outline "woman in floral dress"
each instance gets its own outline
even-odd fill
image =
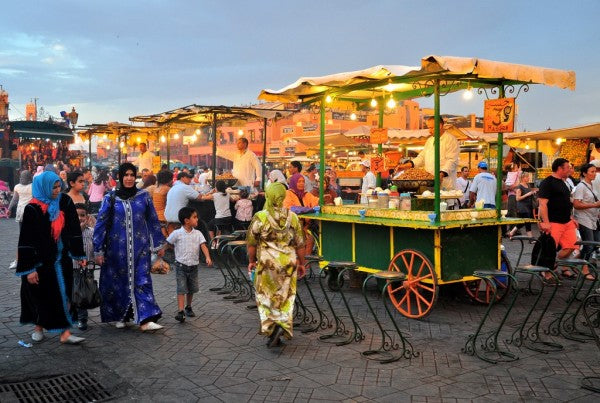
[[[276,182],[269,185],[266,190],[266,200],[264,209],[255,214],[249,227],[246,239],[248,248],[249,264],[248,271],[255,269],[254,282],[256,297],[261,324],[260,334],[268,336],[267,346],[272,347],[279,345],[281,335],[290,340],[293,335],[293,313],[296,290],[297,276],[302,277],[305,271],[304,264],[304,241],[302,227],[296,214],[282,207],[286,194],[286,189],[284,185]]]

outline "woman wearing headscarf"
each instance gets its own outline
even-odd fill
[[[306,207],[311,208],[319,205],[319,199],[311,193],[305,191],[305,177],[299,173],[295,173],[289,179],[289,188],[287,191],[283,206],[288,209],[292,207]],[[311,229],[316,229],[311,227],[311,220],[305,219],[301,219],[305,236],[306,254],[311,254],[314,246],[314,238],[310,233]]]
[[[37,166],[36,171],[36,172],[33,176],[33,178],[37,177],[39,175],[44,172],[44,167],[42,166]]]
[[[22,277],[21,294],[21,323],[33,323],[35,327],[32,337],[33,341],[41,341],[44,337],[43,329],[60,333],[60,343],[77,344],[85,339],[70,334],[72,321],[70,313],[70,300],[73,282],[72,259],[79,260],[80,264],[85,265],[85,256],[79,222],[75,207],[71,199],[60,194],[61,180],[54,172],[43,172],[34,179],[32,189],[33,197],[28,205],[24,208],[21,231],[19,239],[17,275]]]
[[[29,203],[32,198],[32,176],[31,171],[25,170],[20,173],[20,182],[13,188],[13,196],[8,207],[10,211],[16,203],[17,208],[15,216],[16,220],[19,224],[20,229],[22,225],[22,219],[25,206]],[[16,268],[17,260],[15,259],[8,268],[12,270]]]
[[[283,184],[275,183],[266,186],[266,202],[263,210],[255,214],[247,232],[247,242],[249,261],[248,271],[255,269],[254,282],[256,298],[261,324],[260,333],[269,337],[267,344],[270,348],[279,345],[281,335],[290,340],[293,335],[293,311],[296,292],[297,276],[304,276],[304,238],[302,228],[298,218],[294,213],[283,207],[283,202],[286,196],[286,190]]]
[[[278,183],[282,183],[286,188],[287,190],[288,186],[287,179],[281,170],[273,170],[269,173],[268,180],[269,178],[269,183],[273,183],[277,182]]]
[[[119,186],[117,190],[106,195],[101,206],[94,231],[94,242],[95,262],[101,266],[99,287],[102,298],[100,310],[102,322],[117,322],[116,328],[124,328],[127,322],[131,320],[140,325],[142,331],[159,329],[163,327],[155,323],[163,314],[155,301],[150,273],[151,264],[150,259],[152,252],[158,252],[165,242],[150,195],[144,190],[138,190],[135,184],[137,169],[132,163],[124,163],[119,168]]]

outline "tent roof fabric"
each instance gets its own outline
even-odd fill
[[[600,138],[600,122],[592,124],[574,127],[535,132],[529,132],[517,133],[506,135],[506,138],[511,139],[534,140],[555,140],[558,138],[570,139],[587,138]]]
[[[472,58],[430,55],[423,58],[420,67],[396,65],[380,65],[361,70],[316,77],[302,77],[291,84],[279,90],[264,89],[259,95],[259,99],[271,101],[294,102],[310,102],[326,94],[331,94],[345,100],[366,100],[376,97],[383,97],[392,93],[402,98],[414,98],[430,94],[434,78],[441,80],[440,84],[445,92],[457,91],[471,86],[476,87],[495,87],[501,82],[505,84],[541,84],[574,90],[576,81],[575,72]]]
[[[70,128],[63,124],[45,121],[11,121],[10,124],[16,136],[20,138],[47,138],[55,140],[71,140],[74,138],[72,130]]]
[[[212,124],[213,117],[216,113],[218,121],[254,118],[264,118],[271,119],[278,116],[286,116],[294,111],[285,110],[283,104],[266,105],[264,108],[227,106],[207,106],[194,104],[180,108],[152,115],[143,115],[131,117],[130,121],[135,122],[152,123],[158,125],[169,123],[182,123],[204,125]]]

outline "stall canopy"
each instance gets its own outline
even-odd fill
[[[432,79],[448,80],[440,83],[440,92],[456,91],[470,87],[494,87],[500,83],[504,85],[519,84],[541,84],[566,89],[575,90],[575,72],[472,58],[430,55],[421,59],[421,67],[394,65],[379,65],[363,70],[341,73],[318,77],[303,77],[291,84],[279,90],[264,89],[259,95],[259,99],[271,101],[304,102],[312,102],[327,94],[333,97],[339,95],[338,100],[366,101],[376,98],[384,98],[392,93],[396,99],[409,99],[433,94]]]
[[[335,101],[353,102],[360,108],[375,100],[379,109],[379,127],[383,127],[383,115],[386,101],[416,98],[433,95],[434,101],[434,116],[437,122],[440,116],[440,97],[449,93],[465,89],[475,88],[499,97],[517,97],[523,88],[527,89],[529,84],[541,84],[566,89],[575,90],[576,76],[574,71],[568,71],[472,58],[430,55],[422,58],[420,67],[396,65],[379,65],[364,70],[341,73],[318,77],[303,77],[291,84],[279,90],[264,89],[260,93],[258,99],[270,101],[311,103],[319,101],[321,114],[321,137],[324,136],[324,117],[328,103]],[[434,184],[436,221],[439,222],[440,182],[436,174]],[[435,131],[435,171],[439,171],[439,131],[436,126]],[[501,198],[501,190],[498,186],[496,197],[497,218],[500,218]],[[320,147],[321,174],[324,174],[325,153],[323,147]],[[498,149],[503,150],[503,133],[498,133],[497,139]],[[498,172],[498,182],[502,181],[502,174]],[[320,189],[320,200],[322,203],[323,193]]]
[[[297,110],[293,109],[286,109],[285,104],[280,102],[273,102],[275,103],[264,104],[260,107],[216,106],[198,105],[194,104],[168,111],[152,115],[143,115],[131,117],[129,121],[136,122],[140,122],[145,124],[167,129],[171,126],[207,126],[211,125],[214,133],[217,131],[217,125],[230,121],[256,119],[262,119],[264,123],[263,166],[266,160],[267,128],[267,120],[287,116]],[[216,166],[217,148],[216,141],[213,141],[213,166]],[[167,136],[167,159],[169,159],[169,136]],[[216,169],[213,169],[213,184],[216,176]],[[265,183],[263,169],[263,183]]]
[[[428,129],[403,130],[399,129],[388,129],[388,134],[389,142],[397,144],[409,144],[416,143],[414,144],[424,143],[427,138],[431,136]],[[458,128],[452,125],[446,125],[445,130],[447,131],[460,141],[471,140],[482,140],[481,131],[472,131],[462,128]],[[369,138],[370,134],[371,126],[365,125],[361,125],[349,130],[344,133],[344,136],[352,138]],[[494,135],[494,141],[497,136]]]
[[[555,140],[559,138],[568,139],[599,138],[600,138],[600,123],[595,123],[587,125],[574,127],[534,132],[526,132],[507,135],[507,139],[530,140]]]
[[[29,138],[35,138],[55,140],[73,140],[74,136],[72,130],[68,127],[66,125],[47,121],[11,121],[10,124],[16,136],[22,139]]]

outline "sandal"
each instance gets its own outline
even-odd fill
[[[561,284],[559,280],[554,276],[548,273],[547,272],[544,276],[544,282],[549,285],[557,285],[557,286]]]
[[[596,278],[593,274],[589,273],[584,273],[583,275],[585,276],[585,280],[594,281],[596,280]]]
[[[567,269],[563,270],[562,269],[561,275],[563,278],[568,279],[575,279],[577,276],[571,270]]]

